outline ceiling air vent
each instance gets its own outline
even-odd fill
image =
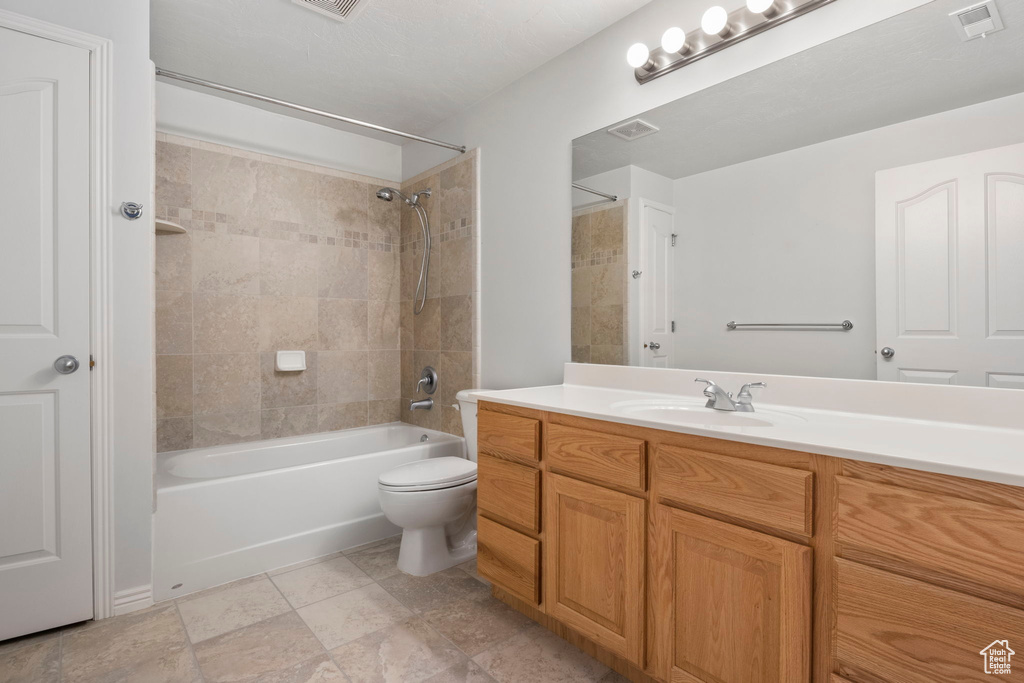
[[[994,0],[987,0],[949,14],[961,40],[966,41],[985,36],[996,31],[1002,30],[1004,26]]]
[[[609,128],[607,132],[628,141],[632,141],[658,132],[659,128],[638,118]]]
[[[340,21],[349,21],[356,17],[364,8],[369,2],[369,0],[291,0],[296,4],[310,9]]]

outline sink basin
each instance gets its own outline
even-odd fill
[[[764,428],[773,427],[781,423],[802,422],[806,420],[798,415],[771,410],[758,410],[754,413],[720,411],[705,407],[703,402],[652,399],[648,400],[624,401],[609,406],[617,413],[634,418],[670,423],[720,427],[751,427]]]

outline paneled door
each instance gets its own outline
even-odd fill
[[[546,543],[544,573],[545,606],[548,614],[568,625],[596,643],[643,667],[645,520],[646,501],[640,498],[554,474],[546,474],[544,482]]]
[[[658,204],[646,199],[640,199],[640,252],[639,323],[640,331],[639,348],[640,367],[672,367],[674,360],[674,337],[673,333],[674,297],[674,208]]]
[[[810,679],[811,608],[811,548],[663,505],[656,505],[652,537],[652,623],[655,633],[653,668],[659,676],[672,683],[807,683]]]
[[[0,640],[93,617],[92,582],[89,340],[90,328],[89,269],[90,247],[90,81],[89,51],[0,27]],[[73,356],[81,366],[72,373],[74,362],[62,356]]]
[[[878,172],[876,176],[876,253],[877,377],[882,380],[1024,389],[1024,143]]]

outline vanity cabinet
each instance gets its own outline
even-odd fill
[[[643,683],[954,683],[990,680],[981,650],[998,640],[1024,648],[1024,489],[826,456],[594,420],[482,401],[479,405],[479,572],[493,583],[495,595],[631,679]]]

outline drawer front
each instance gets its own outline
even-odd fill
[[[844,545],[898,559],[919,567],[962,578],[1024,599],[1024,511],[845,477],[837,477],[838,519],[837,540]]]
[[[478,489],[477,493],[478,507],[483,513],[535,533],[540,532],[540,472],[536,469],[488,455],[480,455],[478,459]]]
[[[500,455],[535,464],[540,458],[540,420],[515,416],[480,409],[478,413],[478,452]]]
[[[540,542],[505,527],[491,520],[480,517],[478,523],[477,569],[479,573],[500,587],[535,605],[540,604]]]
[[[997,640],[1008,640],[1011,646],[1024,642],[1024,612],[1005,606],[843,560],[837,559],[838,598],[836,654],[841,670],[862,671],[884,680],[905,683],[934,683],[938,681],[955,681],[959,683],[980,683],[993,680],[985,672],[982,650]]]
[[[645,442],[639,439],[602,433],[555,424],[548,424],[547,449],[548,467],[569,474],[574,474],[610,484],[641,490],[645,489]]]
[[[702,452],[675,446],[659,446],[655,461],[655,477],[660,495],[677,502],[802,535],[811,536],[813,529],[813,473],[796,469]]]

